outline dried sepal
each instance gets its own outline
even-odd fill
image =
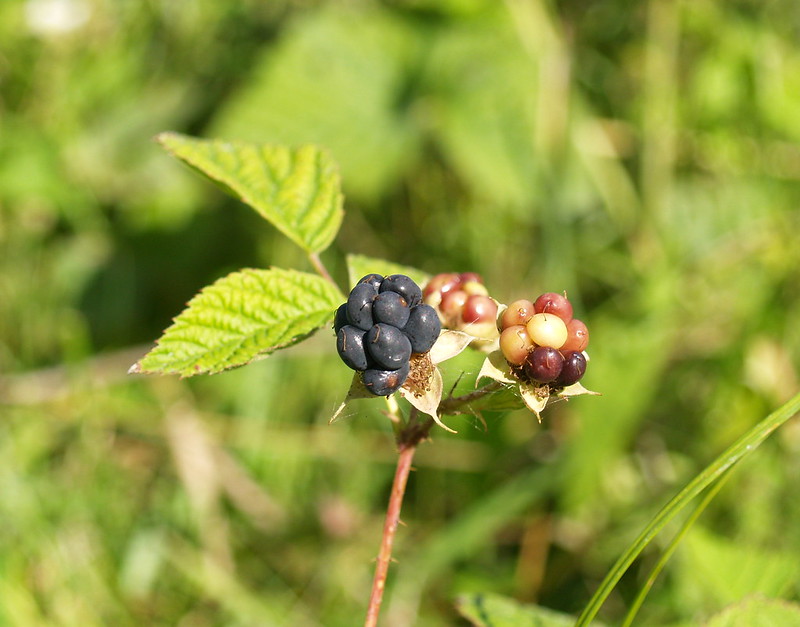
[[[443,381],[440,371],[432,365],[427,382],[423,384],[418,380],[409,381],[413,378],[410,374],[409,379],[399,391],[400,395],[419,411],[431,417],[442,428],[452,433],[457,433],[442,422],[438,414],[438,408],[441,401],[443,389]],[[412,365],[412,373],[415,366]]]
[[[466,349],[474,338],[468,334],[461,331],[449,330],[442,331],[434,345],[428,353],[433,364],[439,364],[446,360],[456,356]]]
[[[546,385],[538,385],[531,383],[519,382],[519,392],[527,408],[535,414],[539,423],[542,423],[541,412],[546,406],[550,397],[550,388]]]
[[[404,384],[398,391],[402,397],[409,401],[417,410],[432,417],[436,423],[446,430],[455,433],[455,431],[445,425],[438,416],[438,408],[443,394],[443,382],[441,374],[436,366],[440,362],[456,356],[466,348],[472,340],[471,336],[461,332],[447,330],[442,333],[429,353],[411,355],[410,364],[410,372]],[[360,373],[356,371],[347,395],[329,422],[333,422],[341,416],[351,401],[368,398],[377,398],[365,387]]]
[[[412,355],[410,373],[408,378],[399,391],[400,395],[419,411],[432,417],[439,426],[452,433],[457,432],[443,423],[438,414],[438,409],[441,402],[443,390],[443,380],[440,372],[436,365],[461,353],[469,345],[473,338],[467,334],[459,331],[449,330],[444,330],[428,354]]]
[[[476,379],[476,388],[482,379],[489,378],[502,383],[511,384],[518,384],[519,380],[513,375],[509,366],[499,349],[488,354]]]
[[[364,384],[360,372],[355,372],[348,392],[343,401],[337,409],[329,421],[329,425],[337,420],[351,401],[368,398],[376,398],[376,396],[369,391]]]
[[[599,393],[587,389],[579,382],[575,383],[559,390],[554,394],[560,398],[566,398],[583,395],[602,395]]]

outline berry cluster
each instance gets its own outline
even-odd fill
[[[496,324],[497,306],[496,302],[488,296],[488,292],[480,275],[472,272],[465,273],[446,273],[434,275],[425,287],[423,292],[424,302],[436,308],[443,326],[447,328],[468,331],[472,336],[490,339],[497,336]]]
[[[549,292],[541,295],[533,302],[524,299],[512,302],[503,313],[499,321],[501,331],[499,343],[503,355],[520,378],[558,387],[568,386],[580,380],[585,373],[587,361],[584,351],[588,344],[589,336],[586,325],[580,320],[573,318],[573,308],[566,296]]]
[[[398,390],[406,380],[410,371],[411,354],[427,353],[438,338],[441,326],[434,308],[422,303],[422,293],[418,285],[408,276],[397,274],[384,277],[377,274],[369,274],[362,278],[351,291],[347,301],[336,310],[334,325],[337,336],[337,350],[342,360],[348,367],[361,372],[364,385],[375,396],[386,396]]]

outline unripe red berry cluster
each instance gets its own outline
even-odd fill
[[[507,361],[521,378],[556,387],[563,387],[578,382],[586,371],[586,357],[583,352],[588,344],[589,336],[586,324],[573,317],[573,307],[565,295],[549,292],[541,295],[533,302],[523,299],[511,303],[500,318],[500,348]]]
[[[497,335],[496,327],[497,303],[491,299],[480,275],[472,272],[465,273],[444,273],[433,276],[423,290],[423,301],[436,309],[443,327],[467,332],[474,336],[489,339]]]

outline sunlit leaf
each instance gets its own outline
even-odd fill
[[[318,276],[300,272],[273,268],[268,270],[246,269],[220,279],[197,294],[158,341],[156,347],[131,368],[131,373],[196,375],[216,373],[226,369],[242,365],[279,349],[291,346],[331,321],[336,307],[343,298],[334,286]]]
[[[335,164],[327,152],[315,146],[305,146],[295,149],[282,146],[198,139],[174,133],[163,133],[156,138],[172,154],[214,181],[252,207],[285,235],[308,252],[319,252],[328,247],[338,232],[343,216],[340,177]]]

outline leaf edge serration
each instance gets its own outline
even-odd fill
[[[193,297],[182,312],[173,318],[173,322],[161,335],[154,347],[129,369],[128,374],[146,374],[179,375],[184,378],[201,374],[215,374],[245,365],[267,357],[275,351],[294,345],[309,337],[332,320],[336,307],[343,297],[337,288],[324,279],[316,275],[294,270],[286,270],[272,267],[266,269],[246,268],[232,272],[204,288]],[[238,339],[229,341],[230,347],[223,342],[210,346],[204,351],[200,351],[192,358],[184,356],[169,358],[175,351],[168,345],[186,340],[180,336],[181,332],[192,325],[192,315],[214,310],[205,301],[219,297],[217,291],[238,280],[247,278],[261,280],[291,281],[296,278],[298,287],[305,280],[308,295],[320,305],[305,307],[295,304],[296,313],[292,316],[280,317],[273,321],[258,321],[250,332],[238,331]],[[259,343],[258,336],[268,330],[268,324],[286,326],[287,330],[280,334],[276,341]],[[206,358],[215,352],[225,351],[227,345],[228,353],[225,358],[203,364]],[[211,328],[221,333],[229,332],[235,335],[237,330],[220,326]],[[269,294],[262,291],[261,298],[268,298]],[[251,302],[258,299],[251,296]]]
[[[328,248],[338,234],[344,215],[341,179],[337,164],[328,150],[319,145],[309,144],[293,147],[277,144],[256,143],[233,140],[210,139],[198,138],[172,131],[166,131],[155,136],[154,140],[171,155],[221,188],[227,193],[248,205],[283,234],[308,253],[318,253]],[[329,209],[318,212],[322,219],[317,221],[312,232],[306,216],[305,228],[291,222],[279,203],[271,207],[253,193],[254,189],[231,170],[227,170],[217,162],[206,155],[193,155],[180,149],[189,146],[233,154],[250,150],[255,151],[255,156],[262,161],[261,168],[265,173],[265,181],[270,178],[266,174],[273,169],[267,166],[266,151],[283,151],[294,165],[313,151],[316,162],[313,177],[316,181],[316,190],[305,204],[314,204],[322,189],[329,202]],[[280,185],[281,181],[271,180],[276,188],[273,195],[284,199],[293,196],[292,190]],[[290,179],[290,172],[282,172],[284,183]]]

